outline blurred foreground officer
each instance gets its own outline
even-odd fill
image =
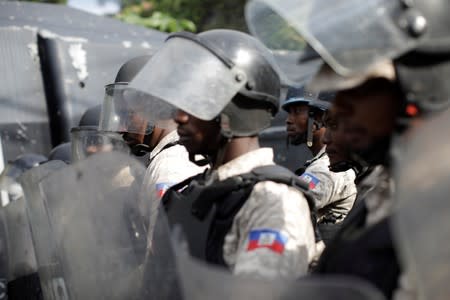
[[[336,1],[331,4],[327,1],[254,1],[248,5],[246,13],[251,31],[268,42],[289,22],[301,42],[293,47],[298,50],[305,45],[305,39],[309,46],[299,61],[320,57],[325,61],[309,87],[319,90],[338,90],[336,102],[337,106],[350,105],[349,114],[343,116],[343,124],[347,133],[346,139],[351,146],[354,158],[363,165],[379,165],[383,168],[375,173],[378,179],[370,194],[346,220],[347,225],[336,241],[336,247],[329,247],[324,254],[319,268],[322,273],[339,273],[355,275],[369,280],[385,293],[386,297],[415,298],[414,289],[421,286],[411,281],[416,276],[409,277],[408,272],[412,271],[407,264],[400,271],[397,255],[394,249],[389,222],[393,207],[390,195],[393,191],[390,170],[391,163],[389,152],[394,132],[402,132],[407,126],[417,124],[410,121],[429,113],[439,111],[448,107],[450,96],[448,77],[450,73],[450,21],[447,16],[450,8],[450,3],[444,0],[430,1],[371,1],[359,2],[347,0]],[[270,15],[278,21],[272,24],[260,24]],[[399,272],[407,275],[399,281]],[[288,38],[293,46],[293,38]]]
[[[298,89],[294,88],[289,88],[287,99],[282,107],[288,114],[286,122],[289,141],[294,145],[298,145],[306,143],[314,156],[313,158],[305,163],[304,167],[296,171],[299,176],[309,184],[309,188],[313,196],[317,210],[317,220],[320,233],[326,245],[334,235],[336,231],[352,207],[356,196],[356,188],[354,183],[355,175],[354,171],[350,169],[338,173],[332,172],[329,168],[330,162],[323,139],[326,130],[323,124],[323,116],[328,110],[335,95],[328,93],[321,93],[317,96],[308,92],[303,88]]]
[[[185,146],[194,161],[194,154],[204,154],[212,164],[212,170],[173,186],[165,195],[163,201],[167,211],[169,223],[174,227],[180,224],[188,240],[192,254],[210,263],[228,267],[235,274],[244,274],[256,277],[275,278],[280,277],[295,278],[306,273],[310,262],[315,254],[315,238],[308,201],[303,192],[307,185],[288,170],[274,165],[272,149],[260,148],[257,134],[269,125],[279,106],[280,82],[271,53],[255,39],[246,34],[228,30],[213,30],[196,35],[185,33],[172,34],[163,47],[129,85],[179,108],[175,115],[181,144]],[[156,74],[153,70],[165,70]]]

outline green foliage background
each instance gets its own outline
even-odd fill
[[[67,0],[28,0],[26,1],[33,2],[45,3],[58,4],[66,4],[67,2]]]
[[[122,0],[122,11],[117,17],[126,22],[164,31],[169,32],[184,30],[195,32],[216,28],[231,28],[246,31],[246,27],[244,17],[244,7],[246,0],[152,0],[146,1]]]

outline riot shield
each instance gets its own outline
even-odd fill
[[[65,163],[58,161],[54,161],[49,163],[32,168],[19,177],[20,185],[24,195],[17,200],[12,202],[1,211],[4,216],[4,221],[9,263],[8,270],[8,296],[12,299],[40,299],[41,293],[41,288],[37,272],[36,254],[34,248],[37,244],[33,242],[33,236],[30,231],[32,222],[38,221],[45,224],[45,216],[43,219],[42,199],[36,196],[39,195],[37,187],[39,182],[49,174],[54,171],[65,166]],[[33,212],[42,212],[41,216]],[[47,248],[48,244],[44,242],[43,245]],[[35,234],[39,233],[38,230]]]
[[[31,237],[30,225],[26,210],[25,198],[23,197],[11,202],[5,207],[1,209],[1,214],[4,218],[5,240],[5,246],[8,255],[7,274],[7,281],[8,297],[11,299],[39,299],[40,291],[40,284],[37,272],[37,266],[34,248]]]
[[[8,256],[8,281],[12,281],[16,279],[37,272],[37,267],[33,244],[31,239],[30,224],[27,216],[25,200],[23,197],[10,203],[2,209],[2,215],[4,218],[4,225],[6,236],[6,245]]]
[[[6,228],[6,219],[4,209],[0,209],[0,299],[6,299],[6,295],[8,276],[9,266],[8,243],[7,245],[8,236]]]
[[[163,207],[158,205],[150,204],[154,207],[158,207],[157,213],[152,213],[150,217],[155,219],[150,221],[149,240],[147,252],[143,268],[143,276],[140,299],[183,299],[178,277],[177,266],[167,218]]]
[[[397,159],[395,176],[397,181],[397,209],[393,219],[393,227],[396,246],[400,253],[404,268],[408,273],[409,278],[406,278],[422,299],[448,299],[450,292],[450,271],[448,267],[450,260],[450,249],[446,244],[450,237],[450,202],[448,198],[450,182],[450,166],[448,156],[450,149],[450,144],[445,141],[436,145],[436,141],[441,139],[441,130],[450,127],[450,111],[446,111],[436,118],[425,123],[417,130],[408,135],[409,139],[403,147],[401,154]]]
[[[146,247],[146,234],[138,203],[139,188],[145,169],[139,162],[125,154],[112,152],[92,155],[86,159],[66,167],[51,174],[39,183],[39,194],[47,220],[46,224],[32,221],[33,242],[35,242],[38,270],[45,299],[131,299],[135,297],[140,277],[139,267],[142,263]]]

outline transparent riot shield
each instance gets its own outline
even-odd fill
[[[46,223],[32,222],[33,240],[36,244],[36,254],[39,274],[45,299],[134,299],[141,279],[140,267],[144,258],[146,246],[146,233],[138,203],[139,188],[145,169],[139,162],[125,154],[112,152],[93,155],[73,165],[66,167],[51,174],[39,183],[39,196],[42,202]]]
[[[174,247],[172,243],[168,222],[162,205],[152,204],[153,207],[158,207],[157,213],[152,213],[150,216],[156,220],[151,220],[151,229],[149,229],[149,240],[147,252],[143,268],[143,277],[141,285],[140,295],[139,299],[183,299],[178,276],[177,265],[175,257]]]
[[[44,249],[50,249],[50,240],[47,234],[42,235],[49,230],[42,230],[43,228],[48,227],[48,223],[42,198],[39,192],[39,182],[51,173],[67,165],[60,161],[52,161],[32,168],[19,177],[20,184],[23,191],[23,197],[9,204],[4,210],[8,237],[7,242],[9,253],[9,276],[8,291],[10,298],[16,298],[39,299],[41,292],[41,285],[38,278],[37,269],[36,247],[40,246]],[[47,255],[47,252],[40,251]]]
[[[9,257],[7,239],[8,241],[8,236],[6,226],[6,217],[4,211],[4,209],[0,209],[0,299],[6,299],[6,294],[9,269]]]
[[[396,246],[400,253],[403,266],[407,273],[406,284],[412,286],[419,299],[448,299],[450,292],[449,282],[450,278],[450,249],[447,244],[450,239],[450,202],[449,198],[450,174],[450,161],[448,155],[450,148],[448,141],[435,145],[436,141],[441,140],[441,130],[450,127],[450,111],[446,111],[434,119],[425,123],[417,130],[409,134],[406,143],[398,153],[395,176],[397,183],[397,208],[393,218],[393,227]]]
[[[37,270],[36,260],[33,243],[31,238],[30,225],[26,211],[25,198],[22,197],[10,203],[1,210],[1,214],[4,219],[4,226],[6,237],[5,244],[8,255],[8,281],[12,281],[18,278],[23,277],[36,272]]]

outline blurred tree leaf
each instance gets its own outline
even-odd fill
[[[121,20],[128,23],[144,26],[148,28],[155,29],[166,32],[187,31],[195,32],[197,28],[195,24],[190,20],[183,18],[177,18],[167,13],[154,9],[157,7],[156,2],[143,1],[139,3],[123,6],[122,10],[116,17]]]
[[[47,3],[58,4],[67,4],[67,0],[20,0],[18,1],[31,2]]]
[[[247,29],[244,17],[244,7],[247,0],[149,0],[142,2],[138,0],[122,0],[122,11],[119,15],[119,19],[124,19],[124,15],[128,14],[132,8],[139,10],[136,14],[142,17],[147,17],[154,18],[159,20],[162,16],[152,15],[157,12],[162,13],[166,19],[173,19],[166,24],[162,24],[155,21],[158,26],[152,27],[156,23],[151,23],[152,25],[143,25],[150,28],[154,28],[165,31],[180,30],[193,31],[191,32],[202,31],[217,28],[226,28],[240,30],[246,32]],[[150,5],[151,6],[150,15],[148,11],[144,12],[142,5]],[[134,24],[146,24],[146,22],[142,21]]]

